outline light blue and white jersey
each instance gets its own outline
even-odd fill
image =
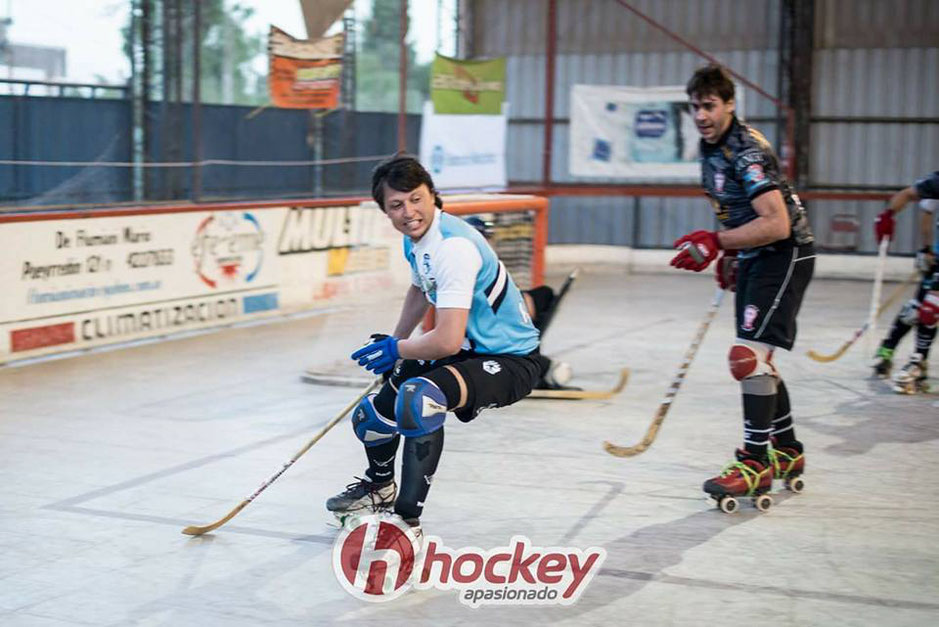
[[[404,252],[412,270],[412,283],[421,289],[429,302],[438,308],[470,309],[463,348],[483,354],[527,355],[538,347],[539,334],[532,322],[520,291],[491,247],[477,230],[463,220],[436,209],[433,222],[419,241],[413,242],[410,237],[404,236]]]

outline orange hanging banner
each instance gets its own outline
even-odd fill
[[[272,104],[277,107],[311,109],[336,109],[339,101],[344,43],[344,34],[310,41],[296,39],[277,27],[271,26],[268,45],[269,57],[269,91]]]

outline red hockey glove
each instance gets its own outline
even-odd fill
[[[919,308],[918,320],[919,324],[928,327],[935,327],[939,321],[939,291],[929,291],[926,294]]]
[[[738,251],[734,250],[725,250],[718,259],[715,265],[715,278],[720,288],[726,290],[735,291],[736,287],[738,263],[737,255]]]
[[[874,228],[878,244],[884,238],[892,239],[895,231],[895,223],[893,211],[888,208],[879,214],[875,220]]]
[[[678,248],[679,252],[673,257],[669,264],[675,267],[699,272],[703,270],[716,258],[721,246],[718,239],[717,232],[698,230],[682,237],[674,242],[673,247]]]

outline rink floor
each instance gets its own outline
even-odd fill
[[[713,280],[698,275],[624,275],[613,271],[587,270],[581,277],[546,339],[544,352],[572,363],[578,383],[592,388],[611,385],[619,368],[630,367],[633,376],[622,394],[608,401],[524,401],[512,407],[485,412],[470,425],[448,420],[445,451],[423,517],[424,529],[454,547],[498,547],[522,533],[538,546],[603,547],[608,554],[601,570],[572,607],[467,608],[452,591],[412,591],[389,603],[366,604],[345,593],[333,574],[331,552],[335,535],[322,502],[364,470],[364,456],[346,421],[333,430],[233,521],[201,539],[183,536],[182,527],[218,520],[280,467],[358,391],[301,383],[304,368],[335,363],[374,331],[391,329],[400,300],[387,300],[379,307],[297,318],[0,370],[0,625],[234,625],[403,624],[728,625],[926,625],[939,623],[939,484],[933,475],[939,455],[939,395],[899,396],[869,378],[864,339],[840,360],[825,365],[808,360],[805,350],[834,351],[867,316],[870,284],[818,280],[809,287],[795,350],[776,359],[792,396],[798,435],[807,447],[806,491],[799,495],[779,494],[774,508],[764,514],[747,505],[736,515],[721,514],[700,492],[701,483],[729,460],[742,435],[738,389],[724,362],[732,334],[730,298],[720,311],[653,446],[638,458],[616,459],[601,450],[604,439],[630,445],[642,436],[713,295]],[[910,353],[910,337],[898,351],[901,362]],[[557,285],[565,267],[548,278]]]

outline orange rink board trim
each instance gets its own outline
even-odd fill
[[[0,305],[0,363],[216,327],[223,327],[247,320],[309,309],[349,305],[359,295],[386,289],[407,289],[410,273],[401,256],[401,236],[370,199],[350,198],[96,208],[69,210],[10,212],[0,215],[0,287],[6,295]],[[524,228],[514,228],[514,219],[508,223],[513,246],[535,286],[543,280],[548,200],[538,197],[489,195],[444,197],[446,211],[458,215],[524,214]]]

